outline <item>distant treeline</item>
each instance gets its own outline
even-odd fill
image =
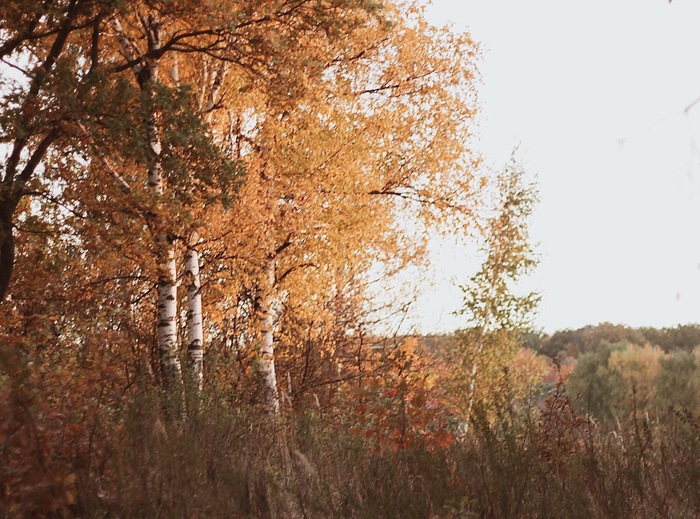
[[[551,335],[540,333],[529,333],[523,339],[524,345],[543,355],[555,358],[563,359],[569,357],[577,358],[586,353],[593,353],[603,342],[610,343],[627,343],[640,346],[649,345],[658,347],[666,353],[681,351],[690,352],[700,344],[700,324],[681,325],[673,328],[665,328],[659,329],[651,327],[635,328],[607,323],[595,325],[589,325],[576,330],[565,330],[557,331]]]
[[[700,345],[700,324],[690,324],[661,329],[650,327],[635,328],[609,323],[595,325],[590,325],[574,330],[569,329],[559,330],[550,335],[539,331],[525,333],[522,337],[521,344],[541,355],[560,360],[570,357],[576,359],[583,354],[596,351],[602,342],[611,343],[627,343],[640,346],[649,345],[657,347],[667,353],[680,351],[691,352]],[[461,332],[446,334],[434,334],[422,336],[419,341],[429,350],[436,351],[453,345]]]
[[[547,372],[532,368],[527,379],[533,385],[530,394],[536,401],[543,402],[561,381],[576,413],[594,419],[606,428],[613,428],[637,415],[658,424],[670,420],[672,415],[700,416],[700,323],[660,329],[650,327],[636,328],[605,323],[573,330],[561,330],[550,335],[534,332],[523,334],[521,341],[522,352],[530,351],[538,362],[530,361],[529,365],[536,366],[543,362],[550,364]],[[422,337],[421,341],[429,351],[445,352],[469,334],[463,331],[452,334]],[[521,366],[514,364],[507,366],[512,378],[525,376]]]

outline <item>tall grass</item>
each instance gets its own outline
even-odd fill
[[[156,394],[140,394],[104,425],[110,436],[109,448],[88,468],[78,468],[78,499],[69,512],[80,517],[119,517],[404,518],[512,517],[623,518],[700,518],[700,419],[682,410],[670,410],[663,423],[651,423],[639,415],[610,432],[575,414],[560,387],[539,410],[517,410],[506,405],[495,418],[478,413],[469,434],[445,446],[432,445],[429,440],[394,449],[378,446],[370,435],[357,435],[349,416],[313,412],[285,414],[275,421],[254,408],[243,409],[213,398],[189,408],[187,420],[167,420],[162,417],[162,403]]]

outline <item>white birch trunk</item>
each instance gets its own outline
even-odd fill
[[[263,279],[264,287],[260,305],[260,349],[259,370],[262,377],[265,394],[266,406],[269,412],[275,415],[279,413],[280,406],[274,359],[274,314],[273,310],[275,277],[275,262],[272,258],[268,260],[265,266]]]
[[[158,282],[158,343],[161,359],[161,367],[166,387],[176,387],[182,383],[182,370],[179,355],[177,328],[177,272],[175,258],[175,243],[161,228],[156,238],[160,257],[159,269],[161,273]],[[163,181],[162,148],[159,125],[155,113],[150,113],[146,124],[147,136],[151,153],[148,166],[148,184],[158,197],[162,196],[164,189]],[[152,89],[158,78],[159,69],[157,60],[147,60],[148,73],[141,76],[145,78],[141,86],[149,96],[153,95]],[[160,37],[156,23],[151,23],[151,37],[149,37],[149,50],[157,50],[160,46]],[[163,223],[157,222],[156,227]]]
[[[201,394],[203,387],[203,345],[204,341],[203,330],[203,316],[201,294],[201,282],[199,266],[199,255],[196,247],[199,237],[196,231],[192,231],[186,243],[187,248],[184,258],[184,272],[186,287],[186,300],[187,304],[186,325],[187,348],[189,375],[197,393]],[[179,66],[179,61],[176,54],[173,60],[173,65],[170,72],[171,78],[178,88],[180,87]]]
[[[157,294],[157,339],[164,385],[169,388],[181,385],[182,379],[182,372],[179,354],[177,327],[177,273],[175,259],[175,241],[170,238],[162,227],[163,223],[158,216],[158,207],[154,207],[152,218],[153,227],[156,231],[155,240],[157,248],[158,271]],[[123,30],[118,18],[114,18],[112,24],[125,57],[136,64],[132,68],[147,102],[153,101],[154,87],[158,80],[159,66],[157,59],[149,58],[141,62],[135,60],[140,51]],[[148,185],[155,194],[158,206],[164,189],[163,182],[162,147],[160,131],[156,114],[152,112],[147,115],[145,123],[149,149],[148,164]],[[149,54],[161,48],[160,20],[150,17],[141,21],[147,33]]]
[[[174,242],[165,236],[159,236],[157,239],[161,255],[160,273],[157,286],[158,298],[158,345],[163,376],[166,387],[177,386],[182,380],[181,363],[180,365],[177,331],[177,295],[175,249]]]
[[[199,267],[199,254],[195,247],[199,235],[193,230],[188,241],[184,261],[187,297],[187,308],[186,327],[188,360],[191,379],[199,394],[203,388],[203,345],[204,341],[203,326],[203,316],[201,294],[201,283]],[[206,61],[204,61],[205,75],[205,84],[209,84],[209,95],[205,106],[200,98],[200,110],[204,111],[206,123],[211,123],[212,114],[217,102],[226,70],[226,63],[222,62],[216,74],[212,76],[209,71]],[[179,68],[176,54],[171,72],[171,77],[174,83],[179,86]],[[203,96],[207,88],[202,88]]]
[[[226,62],[222,60],[215,75],[211,79],[211,83],[207,102],[203,109],[205,116],[205,121],[209,124],[211,123],[213,112],[219,101],[219,96],[228,67]]]
[[[203,316],[201,294],[201,283],[199,267],[199,254],[195,247],[198,239],[197,233],[193,230],[188,241],[185,257],[185,272],[187,296],[187,316],[186,320],[187,348],[190,374],[197,391],[201,393],[203,386],[203,345],[204,341],[203,326]],[[202,107],[202,102],[200,98],[200,108],[205,114],[206,123],[211,123],[212,113],[216,106],[226,71],[226,63],[222,62],[216,74],[211,75],[205,60],[205,83],[209,85],[209,93],[206,105]],[[179,86],[179,74],[177,55],[170,73],[174,83]]]
[[[189,367],[193,383],[199,393],[203,390],[203,322],[201,292],[201,283],[199,267],[199,255],[195,247],[198,237],[197,233],[192,233],[189,240],[185,260],[185,270],[187,297],[187,317],[186,324],[187,332]]]

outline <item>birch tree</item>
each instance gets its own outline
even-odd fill
[[[149,185],[154,195],[153,205],[149,212],[149,228],[154,237],[154,244],[158,263],[157,300],[158,315],[157,326],[162,371],[166,383],[179,383],[182,379],[177,338],[177,306],[176,231],[161,214],[165,211],[171,210],[164,201],[172,197],[166,195],[164,177],[173,175],[164,170],[162,127],[159,121],[158,95],[164,87],[159,75],[162,61],[176,58],[178,53],[190,53],[213,56],[222,64],[213,76],[205,103],[199,102],[206,122],[211,122],[211,114],[216,103],[226,62],[235,62],[250,73],[255,73],[267,56],[270,35],[264,32],[279,17],[286,17],[304,24],[305,11],[298,6],[288,10],[281,6],[266,5],[261,14],[255,10],[262,6],[232,2],[229,6],[234,12],[216,11],[213,16],[201,16],[191,13],[185,14],[185,5],[180,3],[145,5],[136,5],[112,17],[111,24],[125,61],[115,68],[132,71],[141,91],[141,107],[146,150],[145,159]],[[188,326],[201,320],[201,297],[198,290],[190,290],[188,305],[192,318],[188,320]],[[199,338],[194,340],[195,347],[192,351],[195,378],[200,378],[202,352]],[[190,246],[187,258],[190,264],[188,275],[196,277],[190,263],[198,260],[196,248]],[[242,49],[240,41],[247,37],[256,38],[254,48]],[[175,68],[171,79],[179,87],[181,73]],[[129,19],[132,29],[126,30],[122,25],[121,18]],[[201,335],[199,328],[191,334]]]
[[[185,327],[190,377],[198,393],[202,392],[204,380],[204,339],[203,312],[201,286],[199,242],[199,235],[194,225],[187,230],[186,251],[184,257],[184,274],[186,286],[186,304],[187,310]],[[201,60],[204,72],[197,105],[198,110],[207,125],[211,125],[213,113],[219,99],[219,95],[228,65],[226,61],[220,60],[217,70],[211,71],[208,58],[204,56]],[[181,88],[180,75],[179,56],[175,55],[170,74],[173,81],[177,88]],[[197,212],[201,214],[206,214],[207,208],[201,206]]]
[[[184,257],[184,263],[187,297],[187,317],[186,321],[187,343],[187,351],[192,381],[198,391],[202,391],[204,379],[203,368],[203,358],[204,354],[203,347],[204,340],[203,327],[203,316],[201,290],[201,282],[199,262],[199,255],[196,248],[198,236],[196,232],[192,232],[187,243],[187,250]]]
[[[255,293],[264,318],[252,317],[249,304],[229,307],[237,314],[231,320],[251,322],[249,335],[255,338],[262,381],[269,395],[279,394],[271,368],[281,357],[287,367],[298,350],[288,330],[280,328],[290,311],[298,314],[290,321],[319,317],[351,280],[367,276],[372,266],[383,261],[393,272],[421,260],[428,228],[434,229],[449,222],[460,229],[469,224],[473,208],[472,173],[475,162],[468,149],[470,121],[474,113],[474,100],[468,93],[474,74],[474,46],[468,38],[450,35],[417,22],[415,26],[404,25],[399,18],[406,12],[386,9],[383,13],[391,22],[368,24],[349,34],[340,55],[327,57],[322,72],[293,96],[271,97],[260,91],[257,103],[249,90],[236,111],[246,115],[233,124],[236,146],[244,151],[248,174],[231,216],[238,226],[229,237],[236,248],[233,270],[246,273],[252,280],[244,290]],[[427,232],[410,237],[402,230],[401,220],[413,217]],[[276,325],[271,325],[268,296],[277,301]],[[275,345],[275,336],[289,338],[290,342]],[[228,93],[241,81],[232,75]],[[285,369],[281,379],[289,379],[291,374]]]
[[[56,175],[60,189],[44,192],[76,213],[67,229],[84,267],[85,282],[109,285],[95,311],[110,315],[102,323],[116,343],[133,345],[144,356],[148,350],[148,333],[154,334],[158,350],[153,364],[168,386],[178,386],[183,377],[180,357],[186,348],[194,385],[202,387],[205,332],[214,342],[231,333],[226,326],[234,317],[245,324],[235,341],[256,352],[257,378],[279,400],[278,376],[296,386],[294,364],[300,357],[287,323],[310,323],[329,314],[346,287],[353,286],[354,315],[363,315],[369,291],[363,291],[373,264],[386,263],[392,271],[420,262],[429,229],[468,226],[473,208],[472,171],[478,161],[467,148],[475,101],[472,92],[476,48],[469,38],[429,27],[417,8],[351,0],[290,3],[282,0],[225,1],[215,6],[198,2],[134,2],[114,4],[73,0],[35,18],[2,4],[14,20],[2,51],[15,52],[14,41],[27,30],[26,46],[39,58],[56,45],[56,35],[65,27],[72,54],[50,65],[70,79],[63,112],[47,100],[59,95],[58,81],[43,83],[48,117],[39,120],[19,159]],[[414,217],[423,232],[409,237],[400,221]],[[72,24],[60,22],[70,6],[81,7]],[[52,128],[58,128],[45,145],[53,163],[39,145]],[[317,359],[334,358],[319,344]],[[9,128],[24,117],[16,109]],[[187,289],[178,294],[177,283],[184,280]],[[65,268],[77,275],[78,261]],[[40,152],[35,161],[29,151],[33,146]],[[93,345],[93,337],[75,342]],[[75,335],[82,328],[75,317]]]
[[[464,411],[468,426],[474,403],[480,372],[484,366],[495,362],[500,366],[507,366],[515,354],[518,335],[530,328],[531,316],[539,301],[539,295],[533,292],[522,295],[517,294],[517,282],[534,269],[537,263],[529,238],[529,219],[538,196],[534,186],[525,181],[523,168],[513,159],[497,177],[494,185],[496,201],[494,213],[485,221],[482,248],[485,257],[480,269],[462,288],[464,295],[462,314],[466,316],[470,327],[462,333],[460,347],[463,357],[462,383],[466,386]]]
[[[182,381],[182,372],[179,355],[177,325],[177,276],[175,242],[172,233],[168,231],[159,215],[163,201],[164,190],[162,146],[161,131],[155,109],[155,97],[158,86],[160,69],[159,54],[162,48],[162,23],[157,13],[138,14],[146,36],[146,48],[141,52],[130,37],[124,30],[118,17],[112,18],[112,25],[126,60],[134,74],[142,93],[142,107],[147,149],[146,160],[148,185],[154,195],[154,203],[150,217],[150,225],[153,230],[158,266],[157,295],[157,336],[162,372],[166,386],[179,385]]]

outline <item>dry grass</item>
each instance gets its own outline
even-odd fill
[[[410,449],[377,449],[371,439],[354,435],[343,417],[317,414],[287,415],[274,422],[253,409],[229,408],[221,400],[205,402],[183,422],[152,418],[161,414],[161,405],[155,395],[141,395],[110,424],[113,442],[101,462],[79,473],[79,500],[72,510],[79,517],[139,517],[390,518],[527,517],[608,518],[700,518],[700,462],[700,420],[684,412],[670,412],[662,426],[637,417],[615,431],[606,431],[574,414],[564,393],[553,394],[544,409],[526,412],[504,409],[494,422],[477,417],[469,436],[444,447],[414,443]]]

